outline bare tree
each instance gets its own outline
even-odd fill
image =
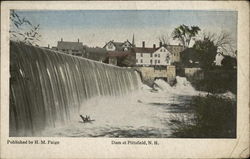
[[[207,39],[213,42],[214,44],[217,48],[220,47],[223,51],[225,54],[232,55],[236,56],[235,52],[236,50],[235,45],[236,47],[236,42],[232,37],[230,33],[224,30],[220,31],[222,32],[216,34],[216,33],[207,32],[203,32],[203,37],[201,38],[206,39]]]
[[[40,41],[41,36],[39,33],[40,25],[33,25],[29,20],[24,17],[19,16],[17,12],[15,10],[11,10],[10,13],[10,19],[11,23],[10,28],[10,38],[11,40],[23,42],[30,45],[37,45],[37,42]]]
[[[159,42],[162,42],[163,45],[170,45],[170,41],[171,37],[170,38],[169,34],[164,34],[166,35],[162,35],[158,37]]]

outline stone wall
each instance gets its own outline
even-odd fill
[[[171,84],[173,84],[175,80],[176,76],[176,70],[175,66],[171,65],[163,67],[135,67],[135,69],[141,73],[142,79],[143,82],[149,85],[152,85],[154,80],[157,78],[162,78],[166,80]]]

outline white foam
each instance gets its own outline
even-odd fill
[[[53,130],[48,130],[43,134],[46,136],[53,136],[53,134],[57,134],[55,136],[65,135],[66,136],[86,136],[93,135],[104,134],[113,130],[138,130],[143,128],[147,130],[148,128],[161,131],[159,133],[171,134],[169,128],[166,123],[174,114],[167,112],[168,107],[170,108],[172,104],[178,104],[186,101],[182,101],[177,97],[182,96],[205,95],[208,93],[196,91],[189,82],[185,78],[181,77],[177,77],[177,82],[175,86],[171,87],[168,83],[163,80],[159,79],[154,82],[158,85],[153,88],[158,90],[152,92],[152,88],[142,84],[140,85],[141,90],[123,96],[111,97],[113,96],[97,97],[93,98],[84,103],[83,103],[78,115],[77,114],[71,124],[61,128],[57,128]],[[96,120],[91,124],[83,124],[78,122],[81,120],[79,116],[81,114],[90,116],[90,118]],[[232,93],[227,93],[226,96],[232,96]],[[156,103],[163,106],[153,105]]]
[[[164,92],[171,93],[178,95],[196,95],[203,94],[206,92],[196,91],[189,81],[184,77],[182,77],[176,76],[176,83],[175,85],[171,87],[168,83],[161,79],[158,79],[155,81],[156,85],[155,89],[160,90]]]
[[[229,91],[225,92],[227,93],[217,94],[219,97],[233,99],[231,100],[236,100],[236,95]]]

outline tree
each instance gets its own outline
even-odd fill
[[[198,53],[200,57],[200,66],[204,69],[210,69],[213,65],[215,58],[215,57],[217,53],[217,48],[214,44],[210,39],[206,38],[207,39],[201,40],[196,41],[193,47]]]
[[[237,64],[236,58],[234,58],[230,56],[224,56],[224,58],[221,63],[222,63],[222,68],[225,69],[233,69]]]
[[[224,54],[231,55],[236,57],[236,47],[235,49],[236,44],[235,39],[234,41],[230,33],[224,30],[223,29],[220,33],[216,34],[217,33],[205,32],[203,33],[203,37],[201,38],[206,39],[207,39],[213,42],[214,46],[219,47],[222,49]]]
[[[186,49],[180,54],[181,58],[181,66],[184,67],[199,67],[200,65],[200,60],[201,56],[200,55],[200,51],[199,53],[196,49],[192,48],[188,48]]]
[[[180,41],[183,46],[187,48],[188,46],[189,48],[190,41],[197,35],[200,30],[201,29],[197,26],[193,26],[189,27],[183,24],[173,30],[175,31],[172,32],[172,36],[174,40],[176,39]]]
[[[170,38],[169,34],[164,34],[166,35],[162,35],[158,37],[159,42],[162,42],[163,45],[170,45]]]
[[[33,25],[29,20],[24,17],[19,16],[17,12],[15,10],[11,10],[10,13],[10,19],[11,23],[10,28],[10,39],[16,41],[23,42],[30,45],[37,45],[37,42],[40,41],[41,36],[39,33],[40,25]]]

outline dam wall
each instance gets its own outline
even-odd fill
[[[142,81],[146,84],[150,86],[152,86],[154,82],[154,80],[158,78],[162,78],[164,79],[171,85],[175,82],[176,76],[176,70],[175,66],[171,65],[168,65],[168,66],[160,68],[149,67],[144,66],[140,67],[134,67],[134,69],[140,72],[142,77]]]
[[[63,53],[11,41],[10,44],[10,89],[9,122],[9,132],[10,136],[34,136],[43,130],[49,127],[56,127],[67,123],[76,116],[79,117],[79,110],[84,108],[84,102],[94,97],[103,96],[121,96],[134,91],[138,90],[139,84],[141,79],[134,70],[126,68],[122,68],[101,63],[79,57],[68,55]]]

